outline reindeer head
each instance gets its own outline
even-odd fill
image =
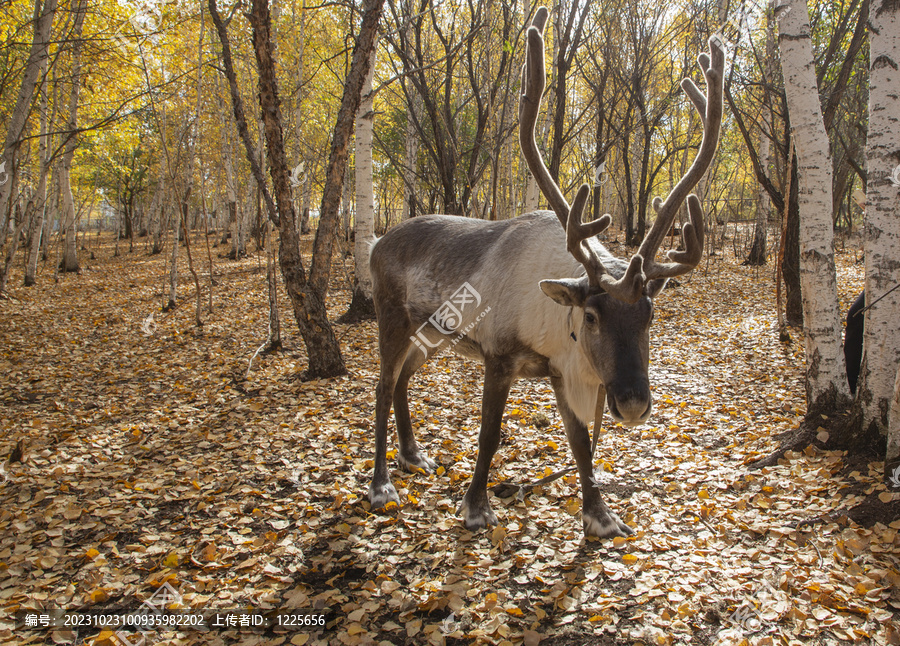
[[[640,423],[648,419],[652,405],[648,375],[649,353],[649,329],[653,314],[653,299],[664,287],[669,278],[687,273],[696,267],[703,255],[704,215],[698,196],[689,193],[708,169],[716,151],[723,110],[724,53],[718,43],[710,39],[710,54],[701,54],[698,59],[706,81],[709,97],[705,96],[690,79],[683,79],[682,87],[696,108],[703,124],[703,135],[699,150],[691,166],[665,199],[655,198],[652,204],[658,216],[637,251],[628,262],[612,257],[594,237],[612,224],[608,214],[591,222],[581,222],[590,189],[586,183],[580,187],[571,208],[543,161],[535,140],[535,128],[545,83],[543,30],[549,14],[543,6],[537,11],[527,34],[526,60],[523,71],[523,93],[520,104],[520,141],[525,159],[540,188],[565,229],[568,251],[586,269],[582,277],[541,281],[540,285],[545,294],[561,305],[582,311],[580,331],[576,338],[606,389],[610,412],[616,420],[628,424]],[[690,221],[682,229],[683,250],[666,252],[666,261],[657,263],[656,256],[661,243],[686,199]]]

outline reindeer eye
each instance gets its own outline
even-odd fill
[[[597,322],[597,317],[593,313],[589,312],[585,312],[584,320],[586,324],[591,325],[595,325]]]

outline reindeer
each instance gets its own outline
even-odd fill
[[[502,417],[511,385],[516,378],[549,377],[577,466],[582,492],[584,534],[603,538],[634,533],[604,502],[594,479],[588,424],[592,418],[599,425],[606,399],[613,419],[626,425],[642,424],[650,415],[652,404],[648,375],[650,326],[653,316],[653,301],[670,278],[692,271],[700,261],[703,249],[704,215],[698,197],[689,193],[707,170],[715,154],[722,117],[724,53],[711,38],[710,53],[698,56],[708,89],[707,98],[689,78],[681,84],[703,122],[703,140],[691,166],[665,199],[655,198],[656,221],[629,262],[614,257],[595,237],[612,223],[608,214],[592,222],[581,222],[590,187],[582,184],[570,206],[551,176],[537,148],[534,131],[545,83],[543,29],[549,13],[540,7],[528,29],[520,113],[520,144],[529,168],[551,208],[501,222],[440,215],[418,217],[394,227],[373,245],[370,259],[379,332],[380,376],[376,391],[375,462],[368,496],[374,509],[400,499],[390,480],[386,458],[389,414],[393,405],[400,448],[397,461],[405,470],[433,472],[437,465],[416,444],[410,418],[407,391],[410,378],[432,355],[448,345],[462,355],[482,361],[485,367],[481,425],[475,471],[458,511],[471,531],[498,523],[485,491],[491,463],[499,444]],[[683,250],[668,251],[666,263],[654,259],[685,198],[690,221],[682,227]]]

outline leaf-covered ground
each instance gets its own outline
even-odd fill
[[[586,541],[582,536],[578,482],[569,476],[520,498],[491,499],[501,525],[489,531],[469,533],[454,514],[474,466],[479,423],[481,367],[450,354],[439,355],[416,376],[410,393],[418,440],[442,467],[435,477],[392,471],[403,503],[399,509],[372,514],[365,495],[372,464],[374,389],[378,368],[375,323],[337,327],[350,374],[342,379],[301,383],[305,354],[286,301],[281,304],[287,352],[258,358],[246,379],[248,361],[267,335],[264,258],[216,262],[215,313],[204,312],[204,328],[193,328],[192,284],[183,265],[180,307],[162,315],[165,258],[139,251],[112,259],[112,247],[88,241],[97,254],[81,275],[63,275],[57,285],[46,268],[37,288],[21,289],[18,273],[11,278],[13,300],[0,303],[0,455],[7,456],[24,439],[25,459],[4,465],[0,498],[0,643],[116,643],[112,632],[16,630],[9,616],[20,608],[136,608],[165,582],[178,590],[187,608],[326,608],[330,625],[321,633],[155,632],[148,641],[176,644],[776,644],[900,644],[900,522],[859,527],[840,513],[874,491],[890,499],[879,479],[881,462],[851,466],[840,452],[789,453],[779,466],[750,473],[745,464],[777,447],[774,435],[796,428],[803,415],[802,348],[797,330],[786,345],[777,339],[771,266],[757,271],[720,256],[659,298],[650,369],[656,409],[648,425],[630,429],[608,425],[595,460],[606,500],[638,532],[628,540]],[[548,382],[519,381],[508,405],[492,480],[529,482],[572,463]],[[844,311],[862,285],[862,267],[850,252],[839,257]],[[330,307],[335,318],[347,307],[350,261],[337,261]],[[798,522],[825,515],[833,520],[794,528]]]

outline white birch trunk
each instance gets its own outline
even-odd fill
[[[372,280],[369,264],[369,248],[374,239],[375,208],[374,201],[373,160],[372,152],[374,112],[373,89],[372,90],[377,48],[373,47],[370,59],[370,68],[362,89],[360,106],[357,114],[355,163],[356,177],[356,212],[354,250],[356,288],[368,299],[372,298]]]
[[[777,5],[775,9],[780,31],[779,42],[787,102],[799,161],[800,255],[800,269],[803,300],[807,371],[806,376],[807,406],[811,409],[821,405],[831,406],[836,401],[849,395],[841,343],[842,324],[839,316],[833,248],[832,201],[832,164],[829,152],[829,141],[824,125],[817,87],[806,0],[788,0]]]
[[[527,213],[535,211],[539,208],[539,203],[540,191],[535,178],[530,172],[526,170],[526,181],[524,195],[523,213]]]
[[[349,176],[348,171],[342,190],[341,208],[342,232],[342,237],[344,241],[349,240],[351,219],[351,201],[353,188]]]
[[[6,125],[7,131],[0,159],[5,166],[6,172],[11,175],[15,169],[16,156],[29,113],[39,73],[48,57],[49,40],[52,23],[57,7],[57,0],[34,0],[34,30],[32,43],[14,108]],[[5,217],[9,208],[13,182],[10,178],[0,185],[0,221],[9,224]]]
[[[415,126],[416,94],[412,93],[413,100],[407,107],[407,119],[405,137],[405,156],[403,172],[404,176],[403,201],[401,216],[401,222],[411,218],[411,206],[416,183],[416,177],[419,142],[417,131]]]
[[[308,232],[308,221],[307,216],[309,205],[309,191],[307,162],[304,157],[301,145],[303,138],[303,104],[304,92],[305,22],[305,0],[301,0],[299,15],[294,17],[294,21],[297,26],[295,31],[297,52],[295,105],[293,110],[295,135],[294,146],[294,161],[296,165],[304,164],[303,178],[298,178],[299,187],[293,193],[295,201],[297,202],[300,222],[301,234]]]
[[[70,134],[63,154],[59,170],[59,184],[61,211],[60,217],[64,227],[65,237],[63,268],[66,272],[78,271],[79,267],[77,255],[76,224],[76,215],[74,198],[71,187],[71,168],[77,143],[76,136]],[[72,34],[75,40],[72,57],[72,73],[66,129],[69,133],[73,133],[77,128],[78,101],[81,82],[80,78],[82,45],[81,35],[86,8],[86,0],[81,0],[75,9],[76,15]]]
[[[866,311],[864,349],[858,400],[862,404],[865,429],[874,423],[880,432],[889,434],[886,469],[900,458],[900,404],[897,400],[897,374],[900,363],[900,290],[886,293],[900,283],[900,264],[897,259],[900,245],[900,160],[897,156],[900,145],[900,7],[892,0],[873,0],[869,19],[870,59],[869,82],[869,117],[866,155],[868,172],[865,219],[866,302],[874,305]]]
[[[39,148],[40,176],[39,183],[35,196],[36,209],[31,232],[31,240],[26,261],[24,286],[35,286],[37,266],[44,229],[45,212],[47,201],[47,178],[50,167],[48,124],[49,120],[48,105],[48,98],[45,78],[40,89],[40,127]],[[42,76],[46,77],[46,60],[45,62]]]
[[[900,437],[900,369],[898,369],[895,379],[894,388],[888,419],[887,445],[885,464],[885,476],[893,476],[900,472]],[[900,476],[896,476],[899,481]]]

